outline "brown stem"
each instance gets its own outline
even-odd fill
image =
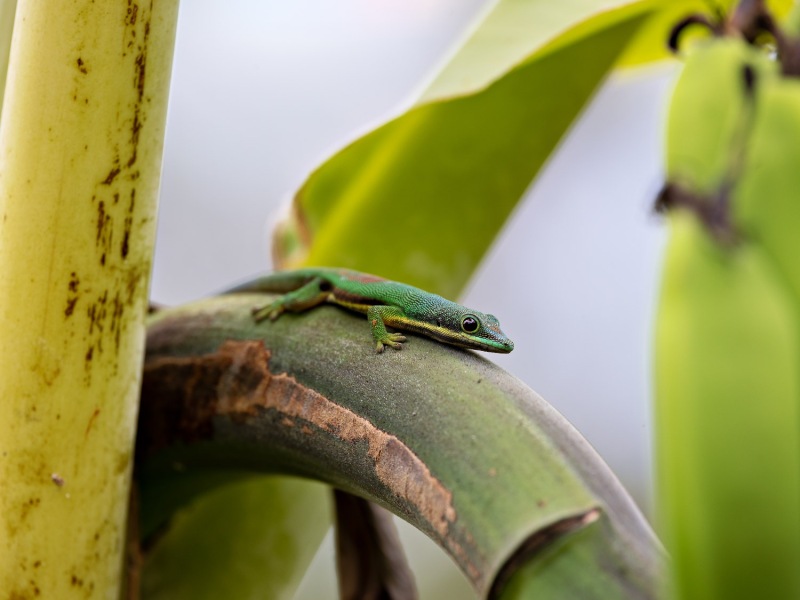
[[[390,513],[377,505],[361,498],[339,490],[334,490],[336,517],[335,523],[338,579],[341,600],[415,600],[418,596],[413,576],[405,556]]]

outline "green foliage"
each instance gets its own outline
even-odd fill
[[[277,600],[291,599],[329,525],[330,520],[326,490],[321,484],[293,479],[270,477],[255,477],[214,491],[175,514],[169,528],[148,559],[142,584],[142,597],[151,600],[195,600],[227,598],[269,598]]]
[[[656,413],[659,496],[662,532],[673,557],[678,598],[796,598],[800,593],[800,571],[796,568],[800,554],[800,455],[797,366],[800,362],[796,311],[773,265],[758,245],[748,245],[731,252],[719,248],[689,215],[675,215],[666,263],[657,336],[657,408]]]
[[[295,205],[296,225],[289,228],[278,248],[294,247],[300,222],[309,245],[306,255],[291,259],[315,265],[337,265],[375,273],[454,298],[459,294],[501,227],[570,124],[651,10],[647,3],[634,3],[613,11],[586,8],[592,4],[554,8],[550,3],[507,1],[500,3],[433,86],[424,103],[344,148],[313,173],[298,193]],[[465,77],[466,63],[475,64],[478,75]]]
[[[746,148],[748,167],[742,174],[736,188],[735,206],[740,212],[740,220],[748,235],[758,240],[779,270],[800,309],[800,245],[798,241],[798,225],[800,221],[800,204],[797,200],[797,194],[800,189],[800,146],[797,142],[800,138],[800,82],[796,79],[774,78],[759,88],[752,130]]]
[[[675,590],[677,598],[800,598],[800,376],[800,262],[800,204],[796,201],[799,187],[800,81],[780,76],[778,66],[763,51],[731,38],[710,40],[691,51],[672,98],[667,135],[667,168],[673,187],[668,198],[675,208],[666,260],[656,339],[656,416],[659,501],[662,532],[674,559]]]
[[[748,65],[759,80],[776,74],[776,65],[764,53],[738,40],[731,38],[704,42],[701,48],[692,54],[673,92],[666,136],[666,159],[668,179],[699,194],[710,195],[739,173],[731,172],[738,169],[750,129],[750,97],[746,94],[743,70]]]

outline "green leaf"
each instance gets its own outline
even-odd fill
[[[797,194],[800,189],[800,147],[797,142],[800,137],[800,82],[794,77],[758,82],[758,95],[756,100],[755,113],[746,153],[747,164],[735,192],[735,203],[740,218],[751,236],[759,240],[781,273],[795,298],[800,317],[800,239],[797,234],[800,223],[800,205],[797,201]]]
[[[227,598],[252,598],[291,599],[330,524],[328,489],[322,485],[296,479],[269,477],[252,477],[245,481],[225,486],[211,492],[177,513],[173,518],[167,531],[149,554],[143,573],[142,598],[149,600],[195,600]]]
[[[665,158],[668,178],[672,182],[684,186],[692,192],[710,196],[729,179],[738,174],[737,162],[740,162],[748,131],[748,110],[750,103],[746,94],[743,72],[746,66],[752,70],[759,81],[776,76],[776,65],[764,53],[741,40],[731,37],[705,42],[690,52],[672,95],[666,134]]]
[[[774,61],[741,41],[727,38],[699,45],[689,56],[671,102],[667,139],[668,172],[677,197],[667,252],[656,336],[656,408],[659,509],[664,538],[672,555],[677,598],[800,598],[800,434],[800,336],[799,206],[797,202],[800,123],[800,82],[781,76]]]
[[[279,257],[284,247],[304,239],[307,256],[290,258],[291,263],[344,266],[377,273],[455,298],[545,160],[651,9],[649,3],[607,3],[605,7],[624,4],[621,9],[598,9],[596,2],[559,3],[510,0],[500,2],[425,95],[427,101],[341,150],[308,178],[296,197],[294,226],[285,227],[277,243]]]
[[[797,598],[800,594],[800,480],[800,441],[798,437],[800,387],[797,376],[800,352],[797,336],[798,323],[791,295],[761,246],[747,242],[731,251],[717,247],[691,215],[676,214],[672,221],[656,336],[656,406],[657,468],[661,530],[672,557],[678,598]]]

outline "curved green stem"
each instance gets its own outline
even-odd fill
[[[540,571],[557,556],[583,571],[581,578],[595,583],[591,597],[654,597],[663,561],[662,550],[648,526],[613,475],[576,431],[532,390],[479,355],[412,336],[402,352],[378,355],[364,338],[361,318],[327,306],[302,315],[286,315],[272,323],[253,324],[250,308],[264,303],[264,296],[244,295],[215,298],[157,314],[150,323],[140,426],[138,476],[142,492],[143,528],[150,532],[215,471],[288,473],[316,479],[376,502],[420,528],[449,553],[482,596],[499,597],[531,588],[549,580],[525,575],[531,565]]]

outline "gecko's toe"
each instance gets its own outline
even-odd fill
[[[254,319],[257,323],[268,319],[272,321],[276,320],[281,315],[283,311],[281,307],[275,307],[271,304],[266,306],[255,307],[251,310]]]
[[[402,341],[405,341],[405,337],[399,334],[388,334],[376,343],[377,353],[382,353],[387,345],[388,346],[396,350],[402,350]]]

